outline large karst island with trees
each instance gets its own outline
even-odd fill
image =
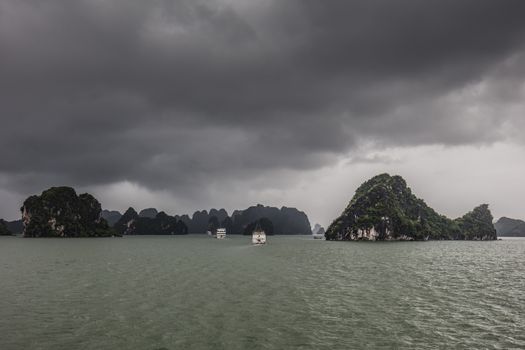
[[[24,237],[100,237],[138,235],[182,235],[196,233],[215,232],[219,227],[227,229],[228,234],[249,235],[257,225],[263,228],[267,234],[298,235],[312,235],[312,230],[307,215],[298,209],[285,207],[280,208],[256,205],[243,210],[236,210],[230,215],[223,209],[200,210],[191,215],[171,215],[153,208],[144,209],[138,212],[130,206],[123,214],[117,211],[102,210],[100,202],[88,193],[78,195],[72,187],[53,187],[39,194],[28,197],[21,207],[21,220],[9,222],[0,219],[0,235],[20,234]],[[376,176],[362,184],[340,216],[335,219],[326,231],[325,238],[330,241],[348,241],[363,240],[376,241],[399,240],[417,241],[426,240],[496,240],[497,235],[492,216],[487,204],[482,204],[460,218],[451,219],[439,214],[422,200],[415,196],[402,177],[384,173]],[[512,226],[517,233],[520,223],[504,218],[495,226],[500,230]]]
[[[73,188],[67,187],[54,187],[45,191],[40,195],[33,195],[26,199],[21,207],[24,237],[103,237],[115,235],[113,231],[109,226],[106,220],[100,217],[101,209],[101,204],[91,195],[86,193],[78,195]]]
[[[401,176],[391,176],[385,173],[376,176],[361,185],[343,212],[328,228],[325,235],[327,240],[344,241],[361,240],[497,240],[497,234],[492,222],[493,218],[487,204],[482,204],[463,216],[454,220],[439,214],[422,200],[416,197]]]

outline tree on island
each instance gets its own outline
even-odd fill
[[[488,207],[488,204],[482,204],[460,218],[456,219],[456,221],[459,226],[462,235],[459,239],[474,240],[493,240],[497,239],[496,229],[492,223],[493,217]]]

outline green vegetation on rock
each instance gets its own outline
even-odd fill
[[[105,219],[100,217],[101,209],[101,205],[92,195],[85,193],[78,196],[73,188],[67,187],[53,187],[41,193],[41,196],[35,195],[31,196],[25,200],[21,209],[24,226],[23,237],[101,237],[114,235],[115,233],[108,225]]]
[[[455,220],[460,227],[461,235],[460,239],[473,240],[493,240],[497,239],[496,229],[492,223],[493,217],[488,207],[488,204],[482,204],[460,218]]]
[[[329,240],[430,240],[467,239],[496,239],[495,235],[487,230],[488,225],[492,226],[492,217],[487,205],[482,205],[460,219],[452,220],[438,213],[427,205],[423,200],[416,197],[411,191],[402,177],[385,174],[380,174],[367,181],[358,188],[354,196],[342,214],[333,222],[325,233],[325,237]]]

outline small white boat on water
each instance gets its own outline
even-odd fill
[[[216,238],[219,239],[225,239],[226,237],[226,229],[224,228],[219,228],[217,229]]]
[[[267,244],[266,243],[266,234],[264,230],[263,231],[259,225],[257,225],[257,226],[253,232],[252,235],[252,244],[257,245]]]
[[[324,240],[325,238],[325,232],[324,228],[317,224],[316,227],[318,229],[314,229],[312,236],[313,236],[313,239],[319,239]]]

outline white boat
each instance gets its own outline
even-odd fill
[[[325,231],[323,227],[319,226],[317,230],[313,232],[313,239],[320,239],[324,240],[325,238]]]
[[[217,229],[216,238],[219,239],[225,239],[226,237],[226,229],[224,228],[219,228]]]
[[[257,245],[267,244],[266,243],[266,235],[265,231],[261,229],[259,225],[257,225],[257,226],[253,232],[252,235],[252,244]]]

